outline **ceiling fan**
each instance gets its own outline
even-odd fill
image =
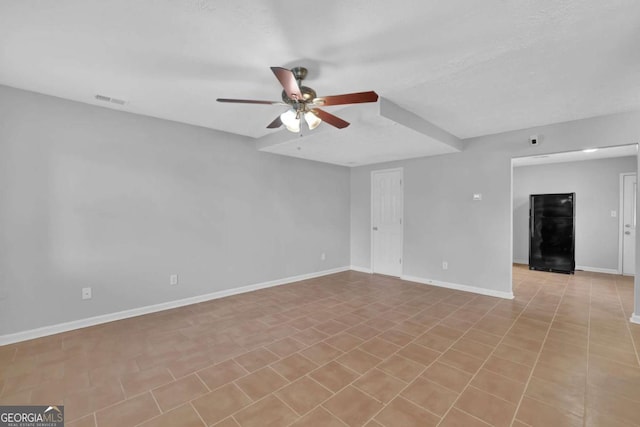
[[[218,98],[217,102],[253,104],[286,105],[291,107],[269,124],[266,128],[278,128],[283,125],[291,132],[300,132],[301,117],[303,117],[310,129],[315,129],[323,121],[339,129],[349,126],[348,122],[317,107],[320,107],[359,103],[376,102],[379,96],[373,91],[362,92],[321,97],[317,97],[315,90],[306,86],[302,86],[302,82],[307,75],[308,71],[305,67],[296,67],[290,70],[282,67],[270,67],[282,86],[282,101],[272,101]]]

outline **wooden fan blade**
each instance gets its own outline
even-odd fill
[[[338,117],[323,110],[316,108],[309,110],[312,112],[325,122],[339,129],[345,128],[351,124]]]
[[[378,95],[373,91],[369,91],[365,92],[362,92],[330,96],[314,98],[313,103],[322,106],[327,106],[347,104],[361,103],[376,102],[378,99]]]
[[[291,70],[285,68],[279,67],[271,67],[272,71],[283,87],[287,96],[293,100],[304,100],[302,95],[299,87],[294,75]]]
[[[219,102],[228,103],[234,103],[255,104],[276,105],[280,105],[284,103],[277,101],[255,100],[237,99],[217,98],[218,103]]]
[[[273,129],[278,128],[283,125],[283,124],[279,115],[275,120],[268,125],[267,128]]]

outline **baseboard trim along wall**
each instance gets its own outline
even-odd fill
[[[16,333],[0,336],[0,345],[5,345],[42,337],[101,324],[185,306],[208,301],[234,295],[277,286],[351,270],[349,266],[337,268],[280,279],[219,291],[203,295],[157,304],[122,311],[48,326]]]
[[[400,278],[404,280],[424,284],[440,287],[457,290],[479,294],[484,295],[506,299],[514,299],[514,296],[512,292],[506,292],[493,290],[489,289],[466,285],[445,282],[412,276],[404,275]]]
[[[593,272],[609,274],[615,274],[615,275],[619,274],[618,270],[616,269],[600,268],[597,267],[581,266],[576,265],[575,269],[589,272]]]
[[[351,270],[359,272],[372,274],[372,270],[369,268],[362,267],[351,265],[350,267],[350,271]]]
[[[580,266],[576,265],[575,268],[576,270],[580,270],[589,272],[593,272],[611,274],[619,274],[618,270],[616,269],[603,268],[584,266]],[[521,264],[528,265],[528,260],[524,260],[517,259],[513,260],[514,265],[515,264]]]
[[[630,319],[630,322],[636,324],[640,324],[640,315],[633,313]]]

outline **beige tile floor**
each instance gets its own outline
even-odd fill
[[[588,425],[619,426],[640,425],[640,326],[628,323],[632,310],[633,280],[618,276],[578,272],[575,276],[529,271],[526,267],[514,266],[514,300],[505,300],[405,282],[388,277],[347,272],[75,331],[0,348],[0,404],[64,404],[69,427],[88,426],[316,426],[555,426]]]

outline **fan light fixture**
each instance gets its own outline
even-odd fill
[[[312,130],[319,126],[322,121],[319,117],[312,112],[306,112],[304,115],[305,121],[306,121],[308,125],[310,130]]]
[[[296,112],[294,109],[290,109],[280,115],[280,118],[286,129],[290,131],[295,133],[300,132],[300,126],[301,122],[300,117],[301,113]],[[306,123],[311,131],[312,130],[318,127],[322,121],[319,117],[312,112],[307,112],[303,114]]]
[[[280,115],[280,118],[282,122],[289,131],[296,133],[300,131],[300,122],[298,113],[295,110],[291,109]]]

